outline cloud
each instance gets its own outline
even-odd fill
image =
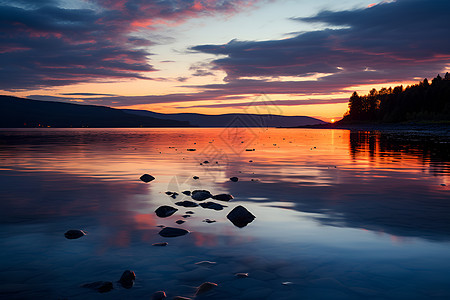
[[[410,80],[416,77],[432,76],[443,70],[446,64],[450,63],[450,39],[446,38],[450,33],[448,22],[450,18],[450,2],[443,0],[399,0],[395,2],[384,2],[368,8],[334,12],[325,10],[310,18],[293,18],[299,22],[320,23],[330,27],[321,30],[300,33],[293,37],[279,40],[259,41],[243,41],[233,40],[226,44],[193,46],[190,50],[217,55],[226,55],[226,57],[214,60],[213,64],[227,73],[227,81],[232,83],[245,77],[268,76],[308,76],[319,73],[329,74],[320,80],[307,83],[317,88],[327,87],[335,80],[339,81],[340,88],[352,86],[356,82],[367,83],[401,81]]]
[[[192,76],[202,77],[203,76],[214,76],[214,74],[211,70],[213,67],[210,62],[200,62],[198,63],[192,64],[189,69],[190,71],[194,71],[194,73],[192,73]]]
[[[339,99],[318,99],[296,100],[271,100],[269,105],[284,106],[312,105],[329,104],[335,104],[348,103],[348,98],[341,98]],[[235,103],[237,102],[220,103],[204,105],[195,105],[196,108],[236,108],[249,107],[249,105],[254,106],[263,106],[267,105],[267,101],[252,101],[250,102],[241,102]],[[192,108],[189,106],[180,106],[176,108],[182,109],[187,108]]]
[[[107,94],[91,93],[62,93],[59,95],[70,96],[118,96],[114,94]]]
[[[73,84],[83,82],[105,81],[123,79],[148,79],[151,72],[156,70],[149,62],[149,47],[155,43],[147,37],[146,32],[160,26],[176,25],[190,18],[218,13],[230,14],[238,11],[242,6],[252,5],[254,1],[233,0],[211,1],[176,0],[170,1],[126,0],[114,1],[108,0],[70,1],[71,8],[66,7],[67,2],[52,0],[37,1],[25,0],[0,1],[0,89],[12,91]],[[158,41],[163,39],[154,34],[153,37]]]

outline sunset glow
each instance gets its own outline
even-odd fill
[[[203,0],[189,1],[141,1],[137,4],[130,0],[116,1],[97,0],[83,1],[40,1],[29,5],[15,1],[2,1],[2,12],[12,17],[5,19],[0,49],[1,75],[0,94],[27,97],[33,99],[103,105],[118,108],[133,108],[165,113],[191,112],[208,114],[239,113],[256,98],[264,94],[280,108],[280,114],[314,116],[326,121],[339,120],[347,109],[347,102],[352,92],[366,93],[373,88],[415,84],[420,80],[446,71],[450,62],[448,39],[442,38],[448,35],[448,4],[444,1],[405,0],[376,2],[351,0],[343,3],[326,0],[312,2],[294,1],[264,1],[227,0],[219,2]],[[368,36],[361,28],[378,28]],[[392,18],[385,22],[378,21],[388,13]],[[426,31],[432,27],[435,34],[431,35]]]

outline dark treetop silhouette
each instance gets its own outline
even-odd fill
[[[450,121],[450,74],[446,73],[443,79],[440,75],[433,79],[431,85],[426,78],[417,84],[405,88],[401,85],[393,88],[382,88],[378,91],[373,89],[366,95],[360,97],[355,91],[350,98],[349,103],[349,110],[344,117],[339,123],[343,124],[350,123],[379,122],[395,122],[418,121]]]

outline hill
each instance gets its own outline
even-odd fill
[[[124,112],[141,116],[148,116],[163,119],[169,119],[188,122],[193,126],[204,127],[288,127],[321,124],[325,124],[325,122],[315,118],[303,116],[285,116],[277,115],[239,114],[237,113],[233,114],[211,115],[192,113],[165,114],[142,110],[137,110],[123,109]]]
[[[47,101],[33,100],[9,96],[0,96],[0,128],[52,127],[67,128],[71,127],[76,128],[86,127],[107,128],[120,127],[124,128],[147,127],[190,127],[189,122],[166,119],[160,119],[149,116],[141,116],[127,113],[122,110],[101,106],[73,104],[69,103]]]

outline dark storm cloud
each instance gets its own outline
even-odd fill
[[[227,80],[232,83],[242,77],[255,76],[306,76],[317,73],[331,74],[321,80],[308,83],[317,88],[324,87],[321,91],[328,90],[330,82],[346,88],[358,82],[363,83],[386,82],[410,80],[416,77],[434,76],[445,68],[445,64],[450,63],[450,28],[449,24],[450,14],[450,2],[446,0],[399,0],[395,2],[382,3],[369,8],[336,12],[325,11],[308,18],[296,18],[297,22],[322,23],[341,29],[326,29],[298,34],[294,37],[280,40],[260,41],[241,41],[233,40],[226,44],[218,45],[201,45],[190,48],[200,52],[228,56],[212,62],[228,74]],[[300,83],[300,91],[304,88]]]
[[[0,89],[9,90],[29,89],[94,81],[129,78],[148,78],[148,72],[156,70],[148,61],[149,54],[147,47],[155,43],[144,36],[144,31],[160,23],[179,23],[189,18],[203,14],[224,13],[233,13],[243,6],[252,4],[252,1],[227,0],[219,1],[193,1],[178,0],[168,1],[136,0],[120,0],[116,1],[100,0],[87,1],[84,9],[64,8],[63,2],[48,0],[41,1],[12,0],[0,2]]]

